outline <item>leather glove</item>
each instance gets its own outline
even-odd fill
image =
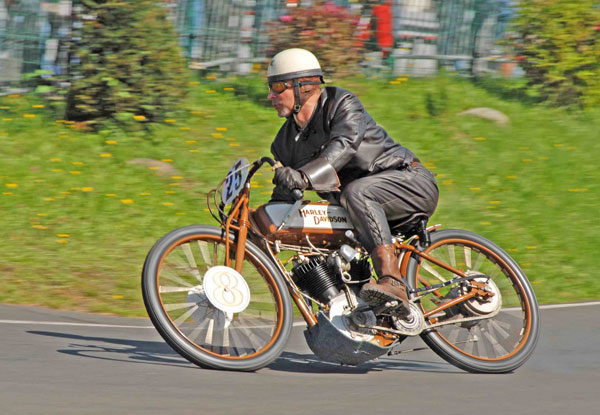
[[[299,189],[303,190],[309,187],[307,181],[304,176],[300,171],[293,169],[289,167],[282,167],[275,170],[275,174],[273,179],[273,183],[275,184],[291,190],[295,189]]]

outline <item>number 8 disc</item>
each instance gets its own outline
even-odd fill
[[[205,273],[203,282],[205,295],[213,306],[221,311],[233,313],[239,313],[246,309],[250,302],[250,290],[248,285],[242,275],[232,268],[224,266],[214,266]]]

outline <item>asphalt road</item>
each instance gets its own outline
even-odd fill
[[[446,363],[429,350],[419,338],[408,339],[398,347],[404,353],[355,367],[339,366],[318,361],[305,345],[301,327],[296,327],[283,355],[268,367],[253,373],[241,373],[204,370],[189,363],[171,350],[145,319],[134,319],[50,310],[37,307],[0,305],[0,415],[169,414],[421,414],[590,414],[600,413],[600,301],[572,307],[543,308],[541,338],[533,357],[514,373],[502,375],[476,375],[463,372]]]

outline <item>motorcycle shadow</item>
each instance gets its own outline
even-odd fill
[[[464,373],[464,372],[443,361],[438,361],[406,359],[396,357],[384,357],[355,366],[344,365],[322,361],[312,354],[303,354],[286,351],[274,362],[267,366],[269,370],[298,373],[326,374],[330,373],[335,374],[363,374],[371,372],[394,370],[419,372],[442,373]]]

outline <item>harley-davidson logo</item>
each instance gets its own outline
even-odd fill
[[[323,209],[300,209],[299,213],[304,219],[312,218],[315,226],[323,223],[348,223],[348,218],[343,216],[331,216],[327,215],[327,210]]]

